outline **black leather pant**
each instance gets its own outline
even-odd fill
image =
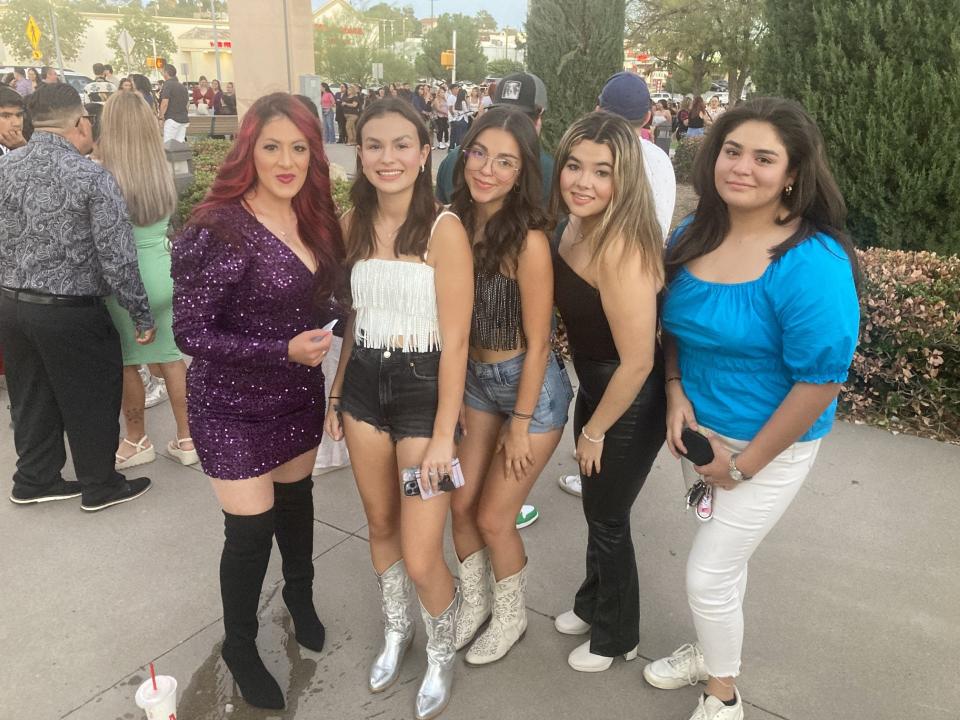
[[[631,509],[664,442],[666,404],[662,357],[658,349],[655,366],[633,403],[607,432],[602,453],[600,473],[581,477],[583,510],[588,526],[585,579],[575,598],[574,611],[579,618],[591,624],[590,652],[611,658],[629,652],[639,643],[639,587],[636,561],[630,527]],[[580,385],[577,395],[573,427],[576,439],[595,410],[610,379],[619,365],[615,362],[602,362],[573,359]]]

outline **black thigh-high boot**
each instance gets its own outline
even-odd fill
[[[277,542],[282,558],[282,569],[285,582],[282,595],[293,620],[296,638],[300,645],[318,652],[323,649],[325,638],[325,629],[316,612],[313,597],[314,566],[312,557],[314,524],[313,479],[309,476],[294,483],[274,483],[276,524],[275,531]]]
[[[263,664],[256,647],[259,623],[257,614],[262,586],[270,556],[274,531],[274,509],[258,515],[242,516],[224,512],[225,522],[225,540],[220,566],[220,581],[224,618],[225,638],[222,649],[222,656],[247,703],[260,708],[283,709],[285,704],[284,695],[279,685]]]

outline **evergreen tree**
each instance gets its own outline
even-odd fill
[[[149,73],[146,58],[153,55],[170,59],[177,51],[176,41],[167,26],[148,14],[141,7],[133,6],[124,10],[118,21],[107,32],[107,45],[114,53],[112,63],[116,69],[126,72]],[[126,30],[135,41],[129,55],[129,67],[127,63],[127,57],[120,48],[117,38],[122,30]]]
[[[14,58],[27,62],[31,62],[32,48],[26,36],[26,29],[29,18],[33,17],[41,31],[39,46],[43,58],[32,62],[39,66],[44,64],[55,65],[57,61],[51,13],[56,13],[61,52],[65,62],[72,61],[78,57],[83,46],[87,29],[90,23],[65,0],[10,0],[0,12],[0,39]]]
[[[475,19],[459,13],[453,15],[446,13],[439,17],[437,25],[424,36],[421,54],[416,58],[415,67],[420,76],[430,78],[439,78],[451,79],[451,73],[440,64],[441,53],[452,49],[452,32],[457,31],[456,66],[457,79],[478,82],[486,75],[487,59],[480,47],[479,30]]]
[[[544,115],[542,137],[547,148],[554,148],[569,125],[583,114],[595,108],[600,90],[609,76],[623,69],[625,9],[625,0],[530,0],[527,22],[527,65],[530,71],[540,77],[548,89],[549,111]]]
[[[829,159],[849,206],[849,229],[855,240],[862,245],[953,253],[960,252],[960,99],[960,28],[956,21],[956,0],[805,0],[784,6],[777,0],[767,0],[768,29],[756,78],[762,92],[796,98],[814,115],[825,137]]]

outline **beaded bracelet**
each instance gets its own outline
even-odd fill
[[[605,437],[605,433],[601,433],[601,436],[598,438],[593,438],[588,435],[586,431],[584,426],[581,430],[581,435],[591,443],[600,443],[604,441]]]

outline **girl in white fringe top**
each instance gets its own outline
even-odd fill
[[[401,663],[415,632],[409,610],[415,586],[427,635],[427,669],[415,701],[415,718],[435,718],[449,702],[455,653],[455,620],[460,597],[442,554],[443,532],[450,502],[448,491],[423,500],[421,495],[451,487],[458,417],[462,404],[473,299],[473,262],[469,243],[458,217],[438,209],[433,198],[429,135],[419,115],[402,99],[387,98],[367,109],[358,122],[358,176],[351,191],[354,210],[342,220],[350,274],[353,311],[348,320],[341,363],[332,386],[326,430],[335,440],[345,435],[368,524],[371,556],[380,589],[384,621],[384,643],[371,668],[368,681],[370,692],[383,692],[397,680]],[[405,469],[419,469],[421,478],[401,485]]]

